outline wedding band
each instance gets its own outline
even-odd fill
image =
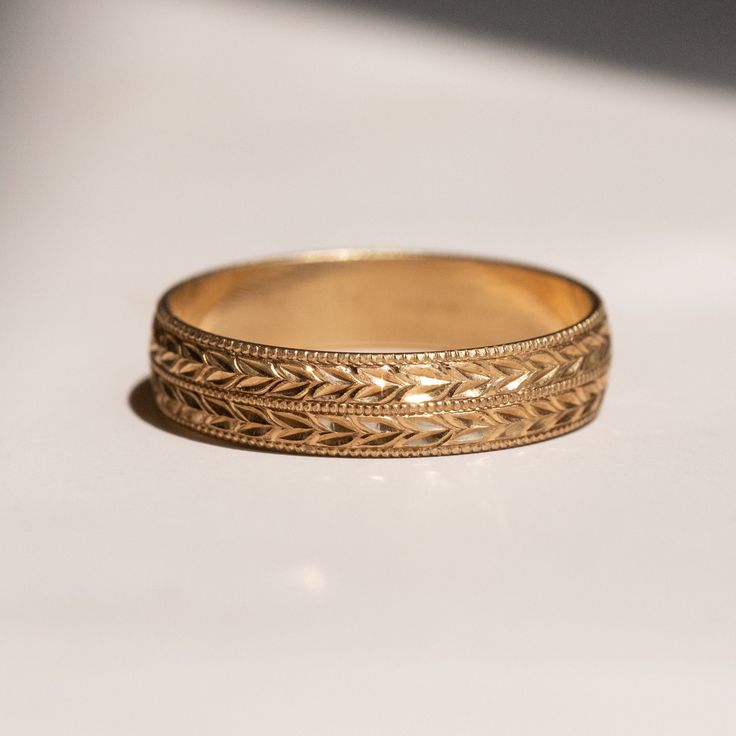
[[[604,395],[610,358],[610,338],[604,307],[595,292],[578,281],[541,269],[500,261],[455,256],[350,250],[307,253],[295,257],[236,266],[204,274],[174,286],[161,297],[154,319],[151,347],[152,381],[158,407],[167,417],[197,432],[256,448],[315,455],[375,457],[433,456],[483,451],[533,443],[573,431],[594,419]]]

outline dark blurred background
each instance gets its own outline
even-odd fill
[[[475,0],[317,0],[325,4],[364,9],[403,16],[429,24],[438,24],[478,35],[528,44],[648,71],[675,75],[698,81],[730,86],[736,85],[736,3],[725,0],[675,0],[511,0],[507,2]]]

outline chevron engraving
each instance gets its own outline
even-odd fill
[[[408,365],[328,365],[323,363],[232,355],[185,341],[161,327],[155,330],[151,346],[151,362],[158,370],[172,376],[246,396],[305,401],[328,401],[376,405],[395,404],[422,405],[431,402],[459,402],[548,386],[605,369],[609,360],[610,342],[607,326],[605,322],[569,345],[478,360],[431,362]]]
[[[399,456],[403,450],[427,451],[420,454],[436,454],[437,449],[446,452],[486,449],[529,442],[571,428],[593,417],[598,410],[605,388],[605,379],[601,378],[554,396],[485,410],[431,413],[402,416],[333,415],[299,411],[280,411],[249,405],[240,401],[211,398],[173,384],[157,375],[155,379],[157,400],[162,411],[173,419],[231,441],[278,449],[298,448],[302,451],[336,450],[336,454],[372,455],[372,450],[395,450]]]

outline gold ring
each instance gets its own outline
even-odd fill
[[[604,395],[610,358],[610,338],[604,307],[594,291],[577,281],[545,270],[501,261],[455,256],[348,250],[306,253],[295,257],[236,266],[204,274],[174,286],[160,299],[153,324],[151,363],[157,405],[167,417],[198,432],[253,447],[304,454],[371,457],[429,456],[475,452],[533,443],[575,430],[595,418]]]

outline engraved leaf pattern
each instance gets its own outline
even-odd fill
[[[150,356],[153,365],[166,374],[198,384],[206,384],[247,396],[305,401],[324,401],[376,405],[399,403],[416,406],[436,402],[453,402],[477,399],[545,387],[591,373],[604,367],[609,359],[610,342],[605,320],[573,343],[564,346],[471,361],[428,362],[403,366],[401,370],[385,365],[330,365],[309,361],[288,361],[252,356],[234,356],[181,339],[161,325],[155,327]]]

